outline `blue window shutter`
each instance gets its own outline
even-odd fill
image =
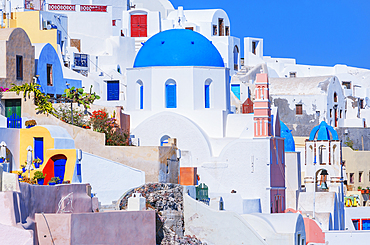
[[[211,85],[205,85],[205,108],[210,108],[210,101],[209,86]]]
[[[176,85],[172,84],[167,84],[166,87],[166,108],[177,108],[176,99]]]
[[[81,164],[76,164],[77,170],[77,175],[81,175]]]
[[[143,85],[141,85],[140,88],[140,109],[143,109]]]
[[[40,166],[43,162],[44,158],[44,145],[43,138],[34,138],[34,157],[35,159],[38,158],[42,161],[40,164]]]
[[[231,86],[231,90],[238,99],[240,100],[240,85],[238,84],[232,84]]]
[[[119,100],[119,81],[107,81],[107,100]]]

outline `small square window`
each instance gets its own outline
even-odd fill
[[[351,89],[351,82],[349,81],[350,82],[346,81],[343,81],[342,84],[343,87],[344,85],[345,89]]]
[[[195,29],[192,27],[185,27],[185,29],[193,31]]]
[[[295,77],[296,77],[296,72],[289,72],[289,77],[292,77],[290,78]]]
[[[364,103],[364,99],[360,99],[359,104],[360,109],[364,109],[365,108]]]
[[[252,52],[255,56],[256,55],[258,42],[256,41],[252,41]]]
[[[303,104],[297,104],[296,107],[296,115],[302,115],[303,114],[302,105]]]
[[[350,173],[350,184],[354,184],[354,173]]]

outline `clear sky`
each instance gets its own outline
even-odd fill
[[[244,37],[259,37],[264,39],[264,55],[279,58],[295,58],[299,64],[331,66],[339,64],[370,69],[370,0],[252,0],[170,0],[175,8],[182,5],[185,9],[209,9],[220,8],[226,11],[231,23],[231,35],[241,38],[241,44]]]

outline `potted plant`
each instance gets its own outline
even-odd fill
[[[25,168],[27,164],[27,162],[24,163],[26,164],[22,164],[20,165],[23,172],[27,171],[26,170]]]
[[[46,174],[45,175],[40,171],[36,171],[34,174],[34,179],[36,179],[38,184],[41,185],[45,184],[44,183],[44,181]]]
[[[19,178],[21,179],[22,177],[23,171],[18,171],[17,173]]]
[[[365,189],[362,189],[361,192],[363,194],[365,194]]]
[[[35,126],[36,125],[36,121],[34,120],[29,120],[25,122],[25,124],[26,128],[30,128]]]
[[[366,189],[366,194],[369,194],[370,192],[370,188],[368,186]]]
[[[41,159],[37,158],[33,160],[33,165],[34,163],[35,168],[39,168],[39,166],[42,161]]]
[[[50,185],[54,185],[59,184],[60,180],[60,178],[58,177],[52,177],[50,181],[47,183]]]

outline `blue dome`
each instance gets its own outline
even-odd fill
[[[145,42],[139,51],[135,59],[134,67],[172,66],[199,66],[224,67],[224,63],[220,54],[214,45],[206,38],[202,35],[194,31],[183,29],[173,29],[171,30],[163,31],[153,36]]]
[[[284,143],[285,152],[295,152],[295,143],[290,129],[281,121],[280,120],[280,125],[281,137],[284,138],[285,138]]]
[[[309,140],[315,140],[315,136],[317,135],[316,141],[317,140],[338,140],[338,135],[337,133],[332,126],[330,126],[324,121],[322,121],[319,125],[313,128],[310,134]]]

